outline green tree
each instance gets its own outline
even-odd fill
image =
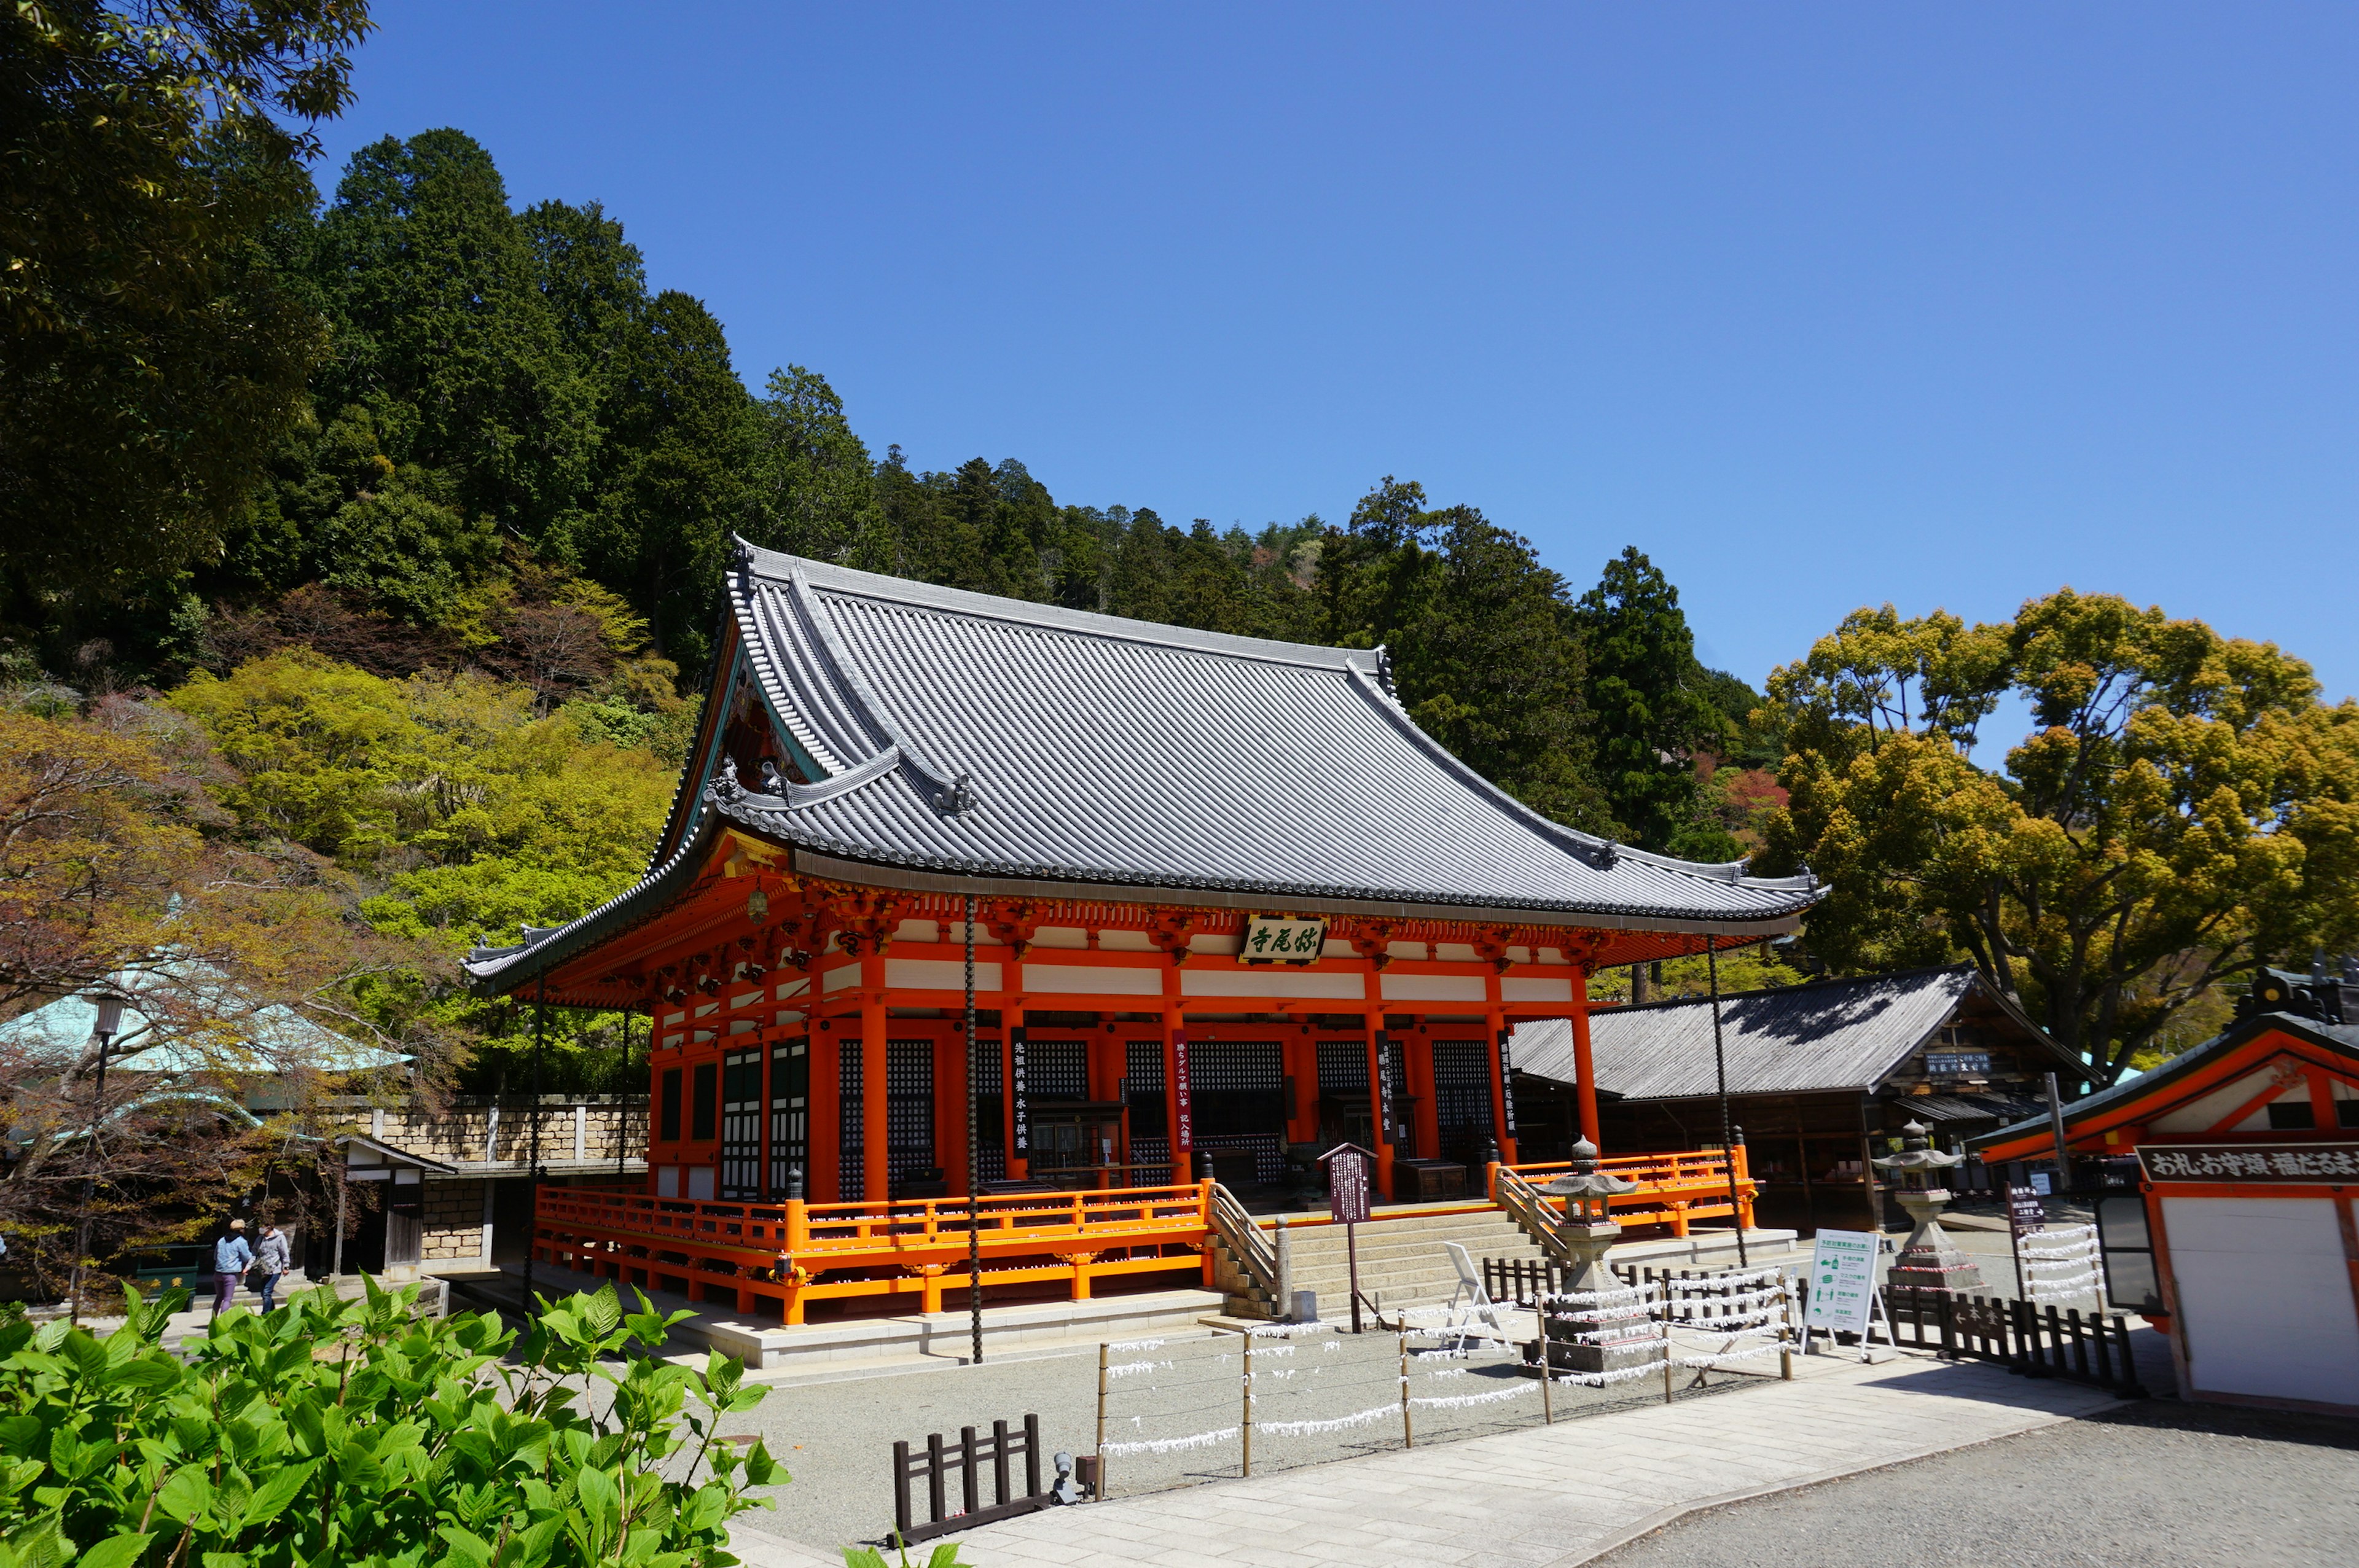
[[[2275,958],[2305,960],[2314,945],[2343,951],[2359,938],[2359,703],[2321,704],[2310,666],[2268,644],[2224,638],[2204,624],[2070,589],[2025,604],[2012,622],[1970,628],[1948,614],[1905,621],[1890,609],[1861,611],[1770,681],[1770,696],[1786,708],[1796,749],[1782,772],[1792,799],[1769,819],[1769,859],[1788,868],[1806,862],[1832,886],[1806,929],[1810,948],[1838,968],[1859,970],[1936,961],[1960,950],[2107,1082],[2219,986]],[[1969,760],[1979,728],[2010,693],[2030,706],[2035,728],[1992,773]]]
[[[609,455],[596,513],[584,525],[574,553],[592,577],[626,596],[647,621],[656,648],[677,663],[693,669],[703,655],[718,604],[718,582],[733,530],[744,517],[756,430],[752,400],[733,369],[723,328],[693,297],[667,289],[650,301],[625,349],[623,376],[604,413]]]
[[[0,11],[0,622],[63,635],[108,603],[146,600],[147,617],[169,615],[176,573],[217,550],[282,430],[299,409],[304,379],[324,347],[318,319],[269,257],[272,227],[307,211],[310,190],[299,160],[317,146],[311,128],[348,102],[349,52],[369,28],[364,5],[346,0],[261,0],[235,6],[162,3],[119,8],[92,0],[61,0]]]
[[[1586,651],[1597,774],[1610,814],[1637,848],[1709,861],[1734,860],[1740,850],[1734,838],[1710,818],[1696,776],[1694,755],[1722,743],[1724,723],[1710,697],[1675,587],[1633,546],[1607,564],[1600,583],[1580,599],[1575,616]]]
[[[886,518],[877,499],[877,477],[866,448],[850,427],[841,400],[822,376],[798,364],[772,372],[758,409],[758,425],[748,482],[746,536],[764,547],[871,569],[890,570],[896,563],[883,535]]]
[[[1429,510],[1421,485],[1387,478],[1360,502],[1345,531],[1328,538],[1318,561],[1329,639],[1345,645],[1387,647],[1399,699],[1424,729],[1491,781],[1556,820],[1593,830],[1608,826],[1603,802],[1588,772],[1583,655],[1566,588],[1559,575],[1540,566],[1527,540],[1494,525],[1470,506]]]
[[[507,204],[506,187],[486,150],[461,132],[446,129],[372,144],[353,155],[320,228],[317,263],[334,330],[334,357],[314,387],[324,405],[368,406],[394,461],[444,471],[457,506],[563,554],[567,543],[557,530],[589,490],[597,439],[595,387],[565,340],[557,310],[544,293],[533,243]]]

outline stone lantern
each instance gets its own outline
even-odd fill
[[[1958,1248],[1939,1224],[1939,1216],[1953,1196],[1942,1183],[1943,1173],[1963,1157],[1933,1149],[1927,1126],[1913,1120],[1904,1127],[1902,1152],[1872,1160],[1874,1165],[1897,1180],[1894,1194],[1915,1225],[1888,1273],[1888,1284],[1963,1292],[1985,1288],[1977,1265]]]
[[[1565,1290],[1578,1293],[1617,1291],[1624,1287],[1604,1264],[1605,1254],[1622,1235],[1622,1227],[1609,1217],[1609,1198],[1637,1190],[1636,1183],[1598,1172],[1598,1148],[1584,1138],[1571,1147],[1570,1172],[1537,1189],[1542,1195],[1564,1199],[1564,1217],[1556,1228],[1557,1246],[1569,1264]],[[1541,1339],[1527,1348],[1527,1358],[1538,1361],[1540,1344],[1547,1345],[1547,1365],[1553,1368],[1595,1374],[1647,1363],[1656,1352],[1657,1336],[1642,1302],[1605,1307],[1580,1305],[1568,1309],[1587,1314],[1582,1321],[1570,1322],[1551,1317],[1545,1306],[1541,1309]]]

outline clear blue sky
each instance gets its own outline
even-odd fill
[[[2119,592],[2310,658],[2334,697],[2359,690],[2359,6],[2320,5],[462,5],[380,0],[352,113],[332,128],[323,185],[361,142],[450,124],[490,146],[516,200],[602,200],[647,254],[651,284],[699,295],[723,322],[748,382],[789,361],[823,372],[874,448],[898,441],[919,468],[1016,456],[1064,502],[1153,507],[1175,523],[1340,518],[1387,472],[1522,532],[1579,587],[1634,542],[1679,583],[1707,657],[1756,682],[1863,602],[1993,619],[2059,584]]]

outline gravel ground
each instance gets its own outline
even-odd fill
[[[1097,1357],[1093,1348],[1081,1355],[775,1389],[756,1411],[730,1419],[732,1432],[761,1433],[796,1479],[770,1493],[777,1507],[744,1517],[745,1526],[829,1551],[842,1542],[875,1539],[892,1523],[890,1450],[897,1438],[919,1446],[934,1431],[954,1444],[960,1426],[1038,1414],[1046,1450],[1088,1453],[1095,1441]],[[1256,1431],[1256,1474],[1398,1447],[1399,1355],[1394,1336],[1373,1334],[1256,1342],[1256,1423],[1327,1420],[1385,1407],[1383,1417],[1340,1432],[1285,1438]],[[1115,1352],[1115,1359],[1153,1365],[1110,1383],[1108,1442],[1149,1440],[1235,1428],[1241,1416],[1238,1336],[1200,1331],[1169,1336],[1160,1346]],[[1515,1375],[1501,1357],[1479,1355],[1465,1359],[1413,1361],[1412,1396],[1447,1398],[1517,1389],[1522,1392],[1493,1403],[1412,1411],[1419,1445],[1538,1425],[1542,1413],[1536,1380]],[[1240,1442],[1234,1433],[1205,1447],[1121,1456],[1108,1463],[1114,1497],[1238,1476]],[[1602,1391],[1558,1386],[1549,1391],[1556,1419],[1661,1399],[1660,1380],[1642,1378]],[[1758,1374],[1713,1374],[1710,1388],[1690,1391],[1686,1371],[1679,1375],[1680,1399],[1724,1397],[1759,1379]],[[1749,1364],[1774,1379],[1777,1361],[1767,1357]],[[914,1498],[918,1518],[927,1517],[924,1493]]]
[[[2089,1564],[2348,1564],[2359,1561],[2359,1422],[2156,1400],[2128,1403],[2104,1415],[1691,1516],[1596,1561],[1599,1568],[1908,1568],[1922,1564],[2054,1568]]]

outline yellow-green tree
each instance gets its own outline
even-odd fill
[[[2025,604],[2012,622],[1970,627],[1947,613],[1905,621],[1890,607],[1860,611],[1769,682],[1789,724],[1788,806],[1769,818],[1767,866],[1808,866],[1832,884],[1807,928],[1810,949],[1839,969],[1869,970],[1941,961],[1962,952],[2108,1083],[2196,1000],[2267,962],[2345,947],[2359,936],[2359,703],[2322,704],[2310,667],[2271,644],[2223,637],[2203,623],[2069,589]],[[2030,706],[2035,726],[1994,773],[1970,761],[1977,732],[2010,692]]]

